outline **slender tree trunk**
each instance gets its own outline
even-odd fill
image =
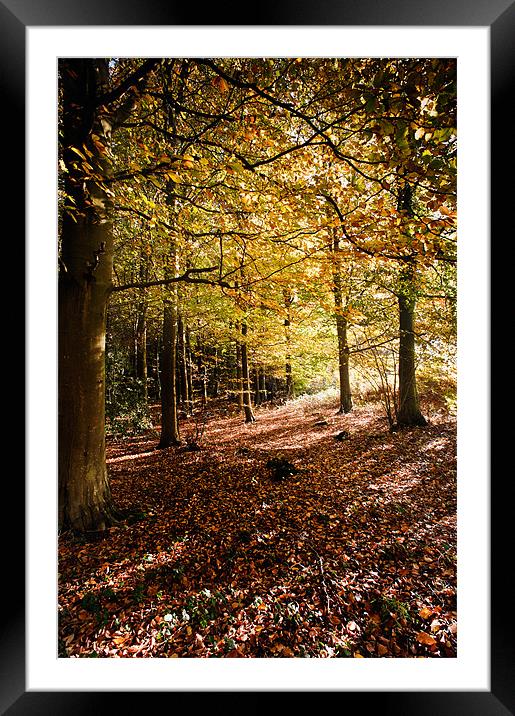
[[[349,413],[352,409],[352,402],[349,371],[349,354],[346,335],[347,333],[347,322],[344,316],[337,314],[336,320],[338,343],[339,387],[340,385],[339,398],[340,405],[338,413]]]
[[[159,448],[167,448],[181,443],[179,432],[177,388],[177,369],[178,297],[177,284],[172,284],[165,289],[167,295],[164,301],[163,314],[161,376],[161,432]],[[170,245],[169,263],[166,270],[169,276],[177,275],[179,267],[175,237],[170,236]]]
[[[186,343],[184,323],[181,316],[179,314],[178,323],[178,360],[180,388],[180,404],[186,415],[190,415],[190,401],[187,371],[187,366]]]
[[[266,383],[265,368],[261,365],[258,372],[258,390],[260,398],[260,404],[266,402],[267,398]]]
[[[220,386],[220,363],[219,358],[218,347],[214,347],[213,363],[212,386],[212,397],[216,398],[219,394]]]
[[[349,354],[347,342],[347,320],[344,314],[343,297],[340,258],[338,254],[339,250],[339,240],[335,230],[333,245],[334,258],[333,281],[333,288],[335,307],[335,316],[337,333],[338,347],[339,383],[339,413],[349,413],[352,409],[352,402],[349,369]]]
[[[141,383],[141,395],[146,405],[148,401],[148,372],[147,357],[148,353],[147,346],[147,306],[146,293],[145,289],[138,290],[138,300],[136,306],[136,377]],[[144,249],[143,245],[140,245],[139,278],[142,283],[148,279],[148,257]]]
[[[415,425],[424,426],[428,424],[421,412],[416,383],[414,318],[415,314],[416,298],[415,266],[413,261],[408,261],[402,269],[400,275],[398,299],[399,309],[399,382],[397,421],[399,427]],[[413,217],[413,190],[408,182],[399,186],[397,209],[403,220],[408,221]]]
[[[141,301],[138,307],[138,311],[136,325],[136,377],[141,381],[142,387],[142,396],[146,404],[148,398],[148,392],[147,381],[148,377],[147,364],[147,336],[146,313],[146,305],[145,301]]]
[[[109,177],[111,170],[108,155],[100,151],[91,138],[91,133],[96,133],[100,143],[109,149],[111,133],[111,120],[105,109],[96,109],[96,98],[108,85],[108,66],[106,60],[60,60],[60,71],[63,94],[63,159],[66,165],[65,191],[73,210],[64,213],[62,221],[60,266],[58,284],[58,341],[59,363],[58,390],[58,429],[59,525],[61,529],[100,530],[114,523],[119,515],[113,505],[109,487],[105,457],[105,346],[107,305],[112,283],[113,242],[112,227],[112,200],[99,185],[84,176],[81,162],[72,148],[82,148],[86,145],[92,156],[87,160],[100,175]]]
[[[175,388],[176,402],[179,410],[182,404],[181,385],[180,352],[178,344],[178,330],[176,334],[175,365]]]
[[[177,409],[176,382],[177,329],[177,323],[176,308],[173,301],[167,299],[164,304],[163,317],[162,351],[161,366],[161,432],[159,448],[166,448],[180,444]]]
[[[197,340],[197,363],[199,382],[199,386],[202,408],[206,407],[207,403],[207,372],[204,360],[204,356],[203,345],[199,337]]]
[[[421,412],[416,382],[415,353],[415,343],[414,320],[416,303],[413,266],[410,264],[401,274],[401,284],[398,297],[399,311],[399,402],[397,414],[397,423],[399,427],[416,425],[421,426],[427,425],[427,421]]]
[[[161,339],[158,334],[156,341],[155,360],[155,376],[156,396],[159,401],[161,400],[161,383],[160,379],[161,367],[161,362],[160,358],[161,350]]]
[[[286,347],[285,369],[286,393],[286,397],[288,400],[294,398],[294,388],[290,349],[291,341],[291,308],[294,298],[292,294],[288,289],[283,289],[283,295],[286,312],[284,323]]]
[[[286,398],[289,400],[295,398],[294,389],[293,377],[291,361],[291,356],[287,355],[286,357],[285,372],[285,386]]]
[[[251,380],[253,387],[254,406],[259,406],[261,402],[261,397],[259,385],[259,374],[257,366],[250,371],[251,375]]]
[[[237,401],[239,409],[243,411],[244,404],[243,395],[242,367],[241,348],[241,344],[238,340],[236,343],[236,387]]]
[[[245,423],[251,423],[255,421],[255,417],[252,409],[251,400],[251,395],[249,373],[248,356],[246,339],[247,333],[247,324],[242,321],[241,328],[242,340],[240,345],[242,374],[243,394],[243,406],[245,417]]]
[[[190,332],[188,328],[186,328],[186,371],[188,392],[189,400],[188,411],[191,416],[194,411],[194,397],[193,390],[192,367],[192,358],[191,345]]]

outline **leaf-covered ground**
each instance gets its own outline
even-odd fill
[[[348,415],[337,415],[335,403],[314,398],[297,400],[276,408],[257,409],[257,423],[245,426],[240,415],[209,415],[198,452],[181,449],[156,450],[156,433],[108,443],[108,466],[115,503],[122,508],[139,508],[140,518],[100,535],[82,536],[65,533],[59,539],[59,656],[64,657],[317,657],[455,657],[457,649],[456,580],[456,452],[454,419],[444,412],[432,412],[429,426],[390,433],[377,405],[358,406]],[[288,461],[300,471],[276,482],[267,464],[274,456]],[[181,423],[182,437],[195,435],[195,421],[191,418]],[[334,436],[343,431],[349,434],[338,440]]]

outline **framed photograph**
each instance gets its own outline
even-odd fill
[[[27,449],[26,482],[11,485],[15,503],[26,505],[25,524],[20,518],[6,530],[8,588],[13,602],[4,613],[1,646],[2,714],[115,711],[122,691],[132,700],[170,691],[176,708],[205,695],[218,709],[258,709],[270,704],[269,694],[344,692],[343,697],[386,713],[495,716],[515,714],[513,630],[509,616],[506,545],[510,543],[506,499],[490,472],[490,285],[491,243],[510,204],[507,194],[509,182],[500,180],[513,155],[513,142],[505,115],[513,88],[513,38],[515,30],[515,4],[477,0],[466,7],[456,2],[378,4],[367,0],[356,6],[334,3],[318,8],[307,7],[260,9],[257,17],[224,24],[215,9],[208,9],[198,25],[192,11],[150,1],[144,4],[56,2],[36,4],[23,0],[0,0],[0,45],[4,107],[4,141],[11,146],[26,146],[25,164],[18,158],[9,167],[9,206],[28,189],[20,214],[26,216],[27,377]],[[406,658],[322,659],[276,658],[248,659],[64,658],[57,645],[57,341],[57,206],[58,58],[108,58],[220,57],[361,58],[421,57],[457,58],[458,148],[458,649],[439,658]],[[496,286],[508,279],[498,274]]]

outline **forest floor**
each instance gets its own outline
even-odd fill
[[[391,433],[378,404],[359,405],[348,415],[337,415],[335,401],[311,396],[274,408],[257,408],[255,424],[244,425],[241,415],[208,414],[198,452],[177,448],[158,450],[155,430],[141,436],[108,441],[108,468],[114,500],[120,508],[139,508],[140,518],[96,535],[61,534],[59,549],[59,653],[60,657],[356,657],[455,657],[457,652],[456,575],[456,419],[442,409],[429,412],[429,425]],[[300,471],[275,482],[267,462],[275,457],[289,461]],[[195,437],[195,419],[181,420],[181,435]],[[340,441],[334,437],[342,430],[349,434]]]

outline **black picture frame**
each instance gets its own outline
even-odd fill
[[[30,26],[125,25],[147,26],[168,25],[272,25],[427,26],[431,27],[474,26],[490,27],[491,44],[491,248],[495,239],[507,239],[504,219],[507,209],[513,204],[511,182],[505,180],[505,166],[513,166],[513,130],[507,114],[514,87],[513,77],[515,48],[515,1],[505,0],[363,0],[359,2],[329,0],[278,3],[261,2],[258,7],[249,9],[249,17],[242,17],[241,8],[203,4],[199,24],[199,9],[190,5],[156,0],[0,0],[0,88],[2,95],[2,140],[15,150],[9,163],[7,197],[11,216],[16,203],[20,204],[17,217],[25,216],[22,187],[25,183],[24,145],[25,67],[25,29]],[[505,495],[506,483],[491,479],[491,692],[408,692],[346,691],[340,695],[342,708],[401,716],[506,716],[515,714],[515,637],[512,614],[513,592],[510,588],[510,562],[505,547],[511,543],[511,506]],[[2,611],[0,639],[0,712],[15,716],[19,714],[76,714],[121,713],[121,692],[25,691],[25,612],[22,586],[25,582],[25,526],[20,518],[14,525],[4,518],[4,545],[15,545],[8,550],[4,548],[3,573],[7,578],[4,593],[8,602]],[[270,692],[211,693],[174,692],[165,694],[170,709],[190,709],[198,697],[209,697],[211,712],[259,712],[271,704]],[[4,473],[10,481],[9,500],[20,516],[25,499],[25,484],[8,470]],[[155,692],[131,693],[129,712],[148,708],[149,698],[160,694]],[[19,218],[9,231],[9,247],[19,251],[23,223]],[[503,261],[496,268],[496,286],[502,287],[508,280],[509,262]],[[501,428],[490,440],[490,454],[497,454],[507,437]],[[317,708],[322,693],[302,692],[303,706]],[[502,319],[491,312],[491,336]],[[283,702],[284,694],[276,693],[272,696]],[[492,271],[497,256],[492,252]]]

